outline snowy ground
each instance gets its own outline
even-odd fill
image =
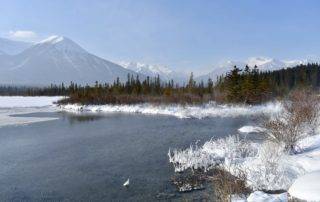
[[[281,105],[278,101],[274,103],[269,103],[264,105],[256,106],[230,105],[218,105],[214,103],[209,103],[207,104],[194,106],[190,105],[185,106],[179,105],[157,105],[147,104],[125,105],[93,105],[85,106],[73,104],[65,105],[61,106],[61,109],[66,111],[73,112],[78,112],[85,111],[107,113],[137,113],[155,115],[165,115],[174,116],[180,118],[200,118],[198,119],[209,117],[228,117],[247,116],[259,114],[270,114],[275,113],[281,110]]]
[[[300,199],[311,201],[320,201],[320,135],[315,135],[303,139],[299,141],[298,146],[301,152],[295,155],[282,152],[282,148],[270,142],[258,143],[238,139],[237,136],[231,136],[225,139],[211,140],[203,144],[202,146],[194,145],[182,150],[176,149],[169,151],[169,160],[174,166],[176,173],[191,168],[193,169],[200,168],[207,170],[218,164],[223,166],[227,170],[236,176],[239,171],[245,172],[247,179],[247,183],[255,192],[250,195],[249,198],[242,201],[288,201],[287,192],[279,195],[266,194],[258,190],[289,190],[290,195]],[[252,126],[244,126],[238,130],[245,133],[254,132],[258,132],[262,130],[260,127]]]
[[[57,96],[55,97],[33,97],[11,96],[0,96],[0,127],[11,125],[15,125],[28,124],[38,122],[54,120],[57,118],[47,117],[16,117],[12,115],[17,115],[33,113],[40,112],[49,112],[56,111],[57,107],[53,103],[62,98]]]
[[[21,96],[0,96],[0,108],[23,108],[40,107],[44,107],[53,106],[53,103],[63,98],[64,97],[58,96],[50,96],[52,97],[46,96],[31,96],[27,97]]]

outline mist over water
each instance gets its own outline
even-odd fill
[[[254,117],[245,116],[237,117],[216,117],[200,119],[193,118],[182,119],[166,115],[153,115],[113,113],[109,114],[103,113],[83,113],[79,114],[60,112],[46,112],[19,116],[51,117],[57,119],[49,121],[17,126],[5,126],[0,129],[0,160],[3,164],[0,168],[0,198],[7,200],[24,200],[28,201],[40,200],[77,201],[128,200],[155,200],[158,193],[176,193],[175,201],[195,197],[194,194],[178,194],[170,182],[170,178],[173,174],[174,170],[169,163],[167,153],[170,148],[187,148],[193,142],[199,141],[203,143],[213,137],[217,138],[237,133],[238,128],[247,125],[253,125],[256,121]],[[130,177],[130,188],[124,188],[122,184]],[[203,193],[195,191],[197,196]]]

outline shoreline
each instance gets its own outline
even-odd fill
[[[281,148],[277,148],[265,142],[258,143],[247,140],[239,140],[235,135],[220,139],[207,141],[202,146],[192,145],[188,148],[184,149],[173,149],[168,152],[169,161],[175,169],[175,173],[183,173],[189,170],[203,170],[203,173],[210,173],[212,169],[220,169],[236,178],[245,182],[248,187],[253,191],[249,194],[237,195],[233,193],[233,197],[250,202],[257,201],[263,198],[269,201],[287,201],[291,196],[303,200],[319,200],[318,196],[308,196],[312,194],[308,188],[308,183],[313,183],[312,186],[318,186],[316,181],[313,182],[312,179],[318,180],[320,176],[320,133],[304,138],[297,143],[301,150],[298,154],[291,154],[280,152]],[[252,130],[248,133],[260,132],[261,128],[255,128],[258,130]],[[242,173],[246,176],[241,178]]]
[[[208,103],[199,105],[186,105],[172,104],[168,105],[166,104],[158,105],[147,103],[143,104],[121,105],[84,105],[76,104],[58,105],[60,110],[70,112],[77,113],[82,112],[105,113],[135,113],[151,115],[166,115],[173,116],[179,118],[196,118],[198,119],[214,117],[236,117],[241,116],[264,115],[270,115],[274,113],[278,113],[282,108],[280,102],[272,102],[260,105],[227,105],[217,104],[213,102]]]

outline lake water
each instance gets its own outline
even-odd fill
[[[170,182],[170,178],[173,174],[173,167],[169,164],[167,155],[169,148],[185,148],[199,139],[201,143],[213,137],[217,138],[236,133],[238,128],[245,125],[250,125],[255,122],[254,118],[245,117],[229,118],[181,119],[169,116],[164,116],[131,114],[116,114],[104,115],[90,114],[80,115],[58,112],[36,113],[16,116],[54,117],[59,119],[49,121],[17,126],[5,126],[0,129],[0,195],[1,201],[155,201],[157,193],[173,193],[177,195],[172,200],[181,201],[185,199],[194,199],[195,194],[178,194]],[[130,177],[130,185],[127,189],[121,185]]]

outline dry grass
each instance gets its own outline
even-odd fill
[[[246,185],[246,176],[244,172],[238,172],[238,175],[236,176],[231,175],[231,174],[222,168],[215,168],[213,172],[213,177],[210,178],[213,180],[213,184],[215,192],[214,196],[217,201],[226,202],[231,202],[232,196],[235,195],[240,196],[244,196],[252,191]]]

